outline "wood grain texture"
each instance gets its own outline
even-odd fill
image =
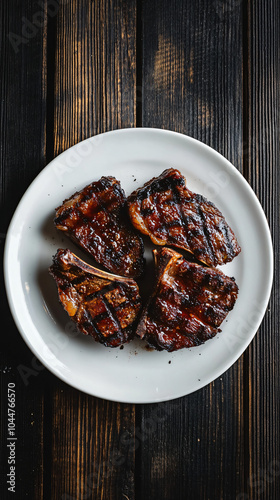
[[[279,398],[280,388],[279,358],[280,354],[279,345],[279,198],[280,179],[279,174],[279,162],[280,158],[279,137],[280,126],[279,119],[280,94],[279,89],[280,67],[279,51],[280,37],[280,6],[278,1],[259,1],[248,3],[248,67],[247,90],[248,112],[248,144],[247,167],[249,180],[263,207],[271,229],[274,247],[275,263],[274,285],[268,310],[257,335],[248,350],[249,374],[248,403],[248,435],[249,461],[246,493],[250,499],[279,499],[280,483],[280,402]]]
[[[54,156],[81,140],[93,135],[118,128],[136,126],[136,41],[135,36],[136,14],[136,2],[103,0],[99,2],[78,1],[68,2],[62,5],[58,14],[56,26],[54,94]],[[51,406],[53,435],[52,440],[51,499],[71,498],[98,499],[134,498],[134,442],[135,406],[114,403],[90,397],[59,383],[54,387]]]
[[[220,13],[220,1],[214,2],[200,1],[195,3],[191,2],[176,1],[172,5],[164,0],[157,2],[148,2],[144,0],[142,8],[143,22],[143,64],[142,68],[143,82],[142,94],[143,110],[143,125],[170,129],[190,135],[210,145],[222,153],[240,169],[242,153],[242,11],[240,3],[230,12]]]
[[[205,142],[222,153],[242,171],[242,19],[242,9],[240,3],[230,12],[219,11],[220,2],[162,1],[154,3],[144,1],[142,8],[143,23],[142,106],[143,126],[166,128],[185,133]],[[139,449],[137,459],[141,472],[141,479],[139,499],[217,499],[231,499],[244,490],[244,462],[245,447],[243,425],[243,360],[241,359],[220,378],[200,391],[174,402],[163,404],[167,414],[164,422],[159,422],[154,432],[149,433]],[[147,405],[142,410],[137,424],[144,430],[153,410],[153,405]]]
[[[1,71],[0,96],[1,147],[0,152],[1,186],[0,250],[2,261],[5,237],[9,223],[18,202],[29,184],[45,165],[46,74],[45,58],[46,50],[46,13],[44,7],[40,8],[28,0],[12,2],[4,1],[0,4],[1,33],[0,62]],[[42,372],[42,368],[25,344],[14,323],[10,313],[5,293],[1,266],[0,306],[1,310],[1,333],[0,366],[1,390],[1,495],[3,499],[8,497],[7,473],[9,473],[7,440],[8,434],[8,383],[15,383],[16,404],[15,409],[16,435],[16,497],[20,500],[24,498],[41,498],[43,494],[43,423],[45,376]],[[37,23],[40,16],[40,28],[33,23],[35,15]]]
[[[7,449],[7,383],[16,383],[17,484],[15,498],[66,500],[174,500],[278,500],[280,488],[279,315],[279,150],[280,6],[278,0],[224,0],[174,0],[107,0],[13,1],[3,0],[0,4],[1,33],[0,38],[0,111],[1,145],[0,152],[1,186],[0,251],[2,256],[8,224],[20,198],[30,183],[48,161],[67,148],[92,135],[123,127],[146,126],[172,129],[199,139],[221,152],[245,175],[261,201],[272,231],[275,255],[275,275],[273,291],[268,311],[257,335],[240,360],[222,376],[198,392],[177,400],[164,403],[138,406],[114,403],[90,397],[64,384],[41,366],[21,338],[11,316],[5,294],[1,268],[0,306],[2,325],[0,358],[1,416],[1,498],[6,499]]]
[[[94,398],[68,387],[61,383],[55,390],[52,403],[53,419],[52,433],[53,431],[52,447],[53,453],[51,498],[55,499],[98,498],[123,498],[125,494],[132,499],[134,495],[134,408],[129,405],[122,405]],[[128,432],[133,445],[127,442]]]
[[[117,1],[104,0],[99,2],[68,2],[61,10],[58,17],[55,88],[55,118],[54,122],[55,144],[55,155],[76,143],[93,135],[115,129],[135,126],[136,90],[136,6],[135,1],[127,2],[121,0]]]

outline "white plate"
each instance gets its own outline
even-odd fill
[[[148,403],[168,400],[188,394],[206,385],[219,376],[237,360],[251,341],[260,324],[266,309],[270,294],[273,274],[273,257],[270,233],[264,213],[253,191],[241,175],[226,159],[209,147],[187,136],[164,130],[139,128],[113,131],[88,139],[64,152],[50,163],[36,178],[24,195],[12,219],[6,241],[4,262],[6,287],[11,310],[19,330],[25,341],[36,356],[50,371],[69,384],[91,395],[116,401],[135,403]],[[189,189],[204,195],[216,204],[234,230],[242,249],[240,254],[233,262],[221,267],[225,273],[235,277],[240,290],[236,305],[222,325],[222,332],[201,346],[172,353],[148,351],[142,341],[134,341],[120,349],[107,348],[74,331],[72,323],[58,302],[55,283],[47,272],[57,248],[68,247],[89,262],[93,263],[53,226],[54,209],[73,193],[103,175],[112,175],[119,179],[127,195],[139,186],[171,166],[179,169],[185,175]],[[147,267],[151,265],[151,245],[149,245]]]

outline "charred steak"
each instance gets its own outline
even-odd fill
[[[102,177],[99,181],[94,182],[64,201],[62,205],[56,209],[56,216],[54,221],[57,228],[65,232],[100,264],[114,273],[122,276],[137,277],[142,273],[144,266],[143,254],[144,250],[142,238],[136,233],[127,215],[126,198],[119,181],[112,177]]]
[[[160,176],[149,181],[142,187],[133,192],[128,198],[129,215],[134,226],[143,233],[149,235],[153,243],[160,245],[173,245],[191,252],[200,261],[210,266],[214,266],[231,261],[241,250],[233,232],[216,206],[201,195],[192,192],[185,186],[185,179],[179,171],[174,169],[167,169]]]
[[[174,351],[183,348],[196,346],[203,343],[216,335],[222,322],[233,307],[237,298],[238,288],[233,278],[229,278],[220,271],[216,269],[189,262],[176,252],[168,248],[164,248],[159,251],[154,250],[157,278],[155,289],[142,314],[136,332],[138,336],[147,341],[150,346],[158,350]]]
[[[50,273],[56,281],[60,302],[71,318],[77,325],[81,332],[87,335],[91,335],[95,340],[107,346],[116,347],[130,340],[134,334],[133,326],[141,307],[141,301],[137,284],[133,279],[116,276],[90,266],[76,256],[69,250],[59,249],[53,259],[53,264],[50,268]]]

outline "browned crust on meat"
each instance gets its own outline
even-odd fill
[[[241,250],[234,233],[217,207],[201,195],[192,192],[186,187],[185,179],[179,171],[173,168],[164,171],[159,177],[152,179],[143,186],[132,193],[127,199],[129,214],[133,225],[144,234],[149,235],[154,244],[161,245],[169,245],[178,247],[190,252],[200,261],[212,267],[230,262]]]
[[[53,259],[53,264],[50,268],[50,272],[57,284],[59,300],[70,317],[77,325],[81,332],[92,337],[97,341],[107,346],[116,347],[132,339],[134,335],[134,325],[141,308],[141,301],[137,284],[133,279],[110,274],[88,265],[69,250],[59,249]]]
[[[56,209],[55,224],[58,229],[64,231],[76,243],[91,255],[96,261],[107,269],[118,275],[129,277],[137,277],[143,272],[144,264],[143,254],[144,250],[142,238],[135,231],[127,215],[126,198],[119,181],[112,177],[103,177],[98,181],[94,182],[64,201],[62,205]]]
[[[201,344],[215,336],[219,330],[219,327],[235,304],[238,293],[238,287],[233,278],[229,278],[220,271],[216,269],[189,262],[178,253],[168,248],[164,248],[160,251],[154,250],[154,255],[157,268],[157,281],[152,295],[142,313],[136,332],[139,337],[147,341],[150,346],[158,350],[174,351],[183,348],[193,347]]]

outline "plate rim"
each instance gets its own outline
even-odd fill
[[[49,371],[65,383],[74,388],[91,396],[105,399],[109,401],[133,404],[148,404],[174,400],[188,395],[205,387],[222,375],[236,362],[249,346],[256,334],[263,320],[270,299],[273,281],[274,269],[274,261],[272,237],[267,219],[262,206],[256,194],[249,183],[231,162],[215,149],[199,140],[185,134],[170,130],[157,128],[145,127],[129,127],[106,132],[89,137],[79,142],[63,151],[47,164],[36,176],[25,191],[16,207],[9,224],[5,242],[3,262],[4,272],[4,282],[9,306],[14,320],[18,330],[23,339],[31,351]],[[47,363],[39,351],[37,352],[22,325],[12,297],[11,284],[9,278],[9,250],[11,243],[12,233],[13,227],[16,223],[22,205],[28,197],[29,193],[40,180],[53,166],[53,164],[63,157],[69,150],[77,148],[81,144],[104,136],[113,135],[124,135],[128,133],[139,134],[152,133],[180,137],[184,140],[192,142],[218,156],[224,164],[223,166],[228,169],[248,188],[258,210],[258,214],[262,223],[262,227],[265,231],[267,248],[269,252],[269,271],[267,278],[265,294],[263,296],[262,307],[255,327],[247,340],[241,344],[239,348],[226,364],[226,368],[221,368],[217,367],[216,371],[212,375],[207,377],[191,391],[171,396],[162,396],[151,398],[136,398],[132,402],[131,398],[116,398],[105,395],[99,394],[97,390],[93,392],[81,387],[79,383],[75,384],[75,381],[69,381],[63,373],[57,372],[56,367]]]

